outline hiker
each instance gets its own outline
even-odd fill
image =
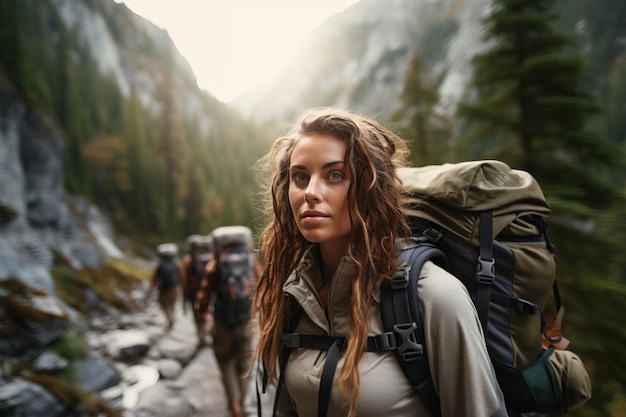
[[[175,319],[175,307],[180,281],[180,271],[175,259],[178,253],[178,249],[176,245],[172,243],[165,243],[157,246],[157,254],[159,257],[159,263],[154,273],[151,286],[146,298],[147,299],[151,296],[153,289],[158,288],[158,298],[159,304],[165,315],[167,320],[167,329],[172,329]]]
[[[211,309],[213,317],[212,333],[213,339],[213,349],[222,374],[223,381],[228,398],[229,407],[233,417],[243,417],[243,402],[249,382],[249,374],[253,345],[253,333],[250,325],[251,307],[257,280],[260,276],[262,269],[253,252],[252,231],[246,226],[223,226],[215,229],[210,233],[215,260],[207,269],[198,292],[195,306],[202,323],[206,323]]]
[[[384,333],[380,311],[380,286],[392,279],[397,268],[396,238],[409,236],[410,232],[401,209],[401,187],[395,173],[396,168],[405,164],[409,149],[402,140],[373,120],[340,109],[320,108],[305,113],[288,134],[276,140],[269,152],[260,162],[267,185],[266,208],[269,221],[259,237],[260,261],[266,267],[257,285],[255,306],[258,316],[259,334],[255,357],[271,382],[278,385],[277,415],[320,416],[432,416],[430,412],[404,375],[392,351],[368,351],[368,335]],[[457,279],[430,261],[421,270],[418,286],[430,373],[440,399],[441,415],[445,417],[507,416],[504,400],[493,371],[478,316],[467,291]],[[345,337],[345,345],[334,342],[317,348],[307,347],[291,349],[289,356],[283,355],[284,335],[296,319],[293,344],[304,343],[305,335],[323,336],[315,341],[340,340],[333,336]],[[286,357],[286,366],[279,378],[280,365]]]
[[[188,237],[186,241],[188,247],[188,251],[183,260],[183,265],[181,277],[181,282],[183,302],[183,307],[186,312],[188,306],[192,312],[198,340],[198,346],[202,347],[207,345],[205,332],[206,324],[203,320],[200,313],[195,309],[195,301],[198,290],[207,266],[213,262],[213,256],[209,237],[197,234],[193,234]]]

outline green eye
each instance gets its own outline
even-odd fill
[[[339,171],[332,171],[329,175],[329,179],[334,180],[339,180],[343,178],[343,174]]]
[[[306,174],[302,172],[299,172],[292,175],[292,177],[293,181],[298,182],[306,181],[307,180],[307,176]]]

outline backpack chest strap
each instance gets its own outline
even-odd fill
[[[282,337],[282,342],[283,346],[289,349],[302,348],[317,350],[327,350],[335,343],[340,351],[344,350],[346,345],[346,338],[337,336],[310,335],[295,333],[285,333]],[[398,348],[397,334],[393,332],[384,332],[384,333],[368,336],[365,351],[372,352],[377,352],[392,351]]]

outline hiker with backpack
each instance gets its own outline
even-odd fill
[[[257,281],[261,274],[262,269],[253,251],[252,231],[247,226],[222,226],[213,230],[210,235],[213,247],[215,261],[208,265],[197,295],[195,306],[202,323],[206,323],[211,310],[213,317],[212,335],[213,339],[213,349],[220,369],[232,417],[243,417],[243,402],[249,382],[249,373],[253,348],[253,332],[250,325],[251,309]]]
[[[264,379],[277,386],[276,415],[321,416],[429,416],[434,415],[406,378],[396,359],[396,353],[425,363],[432,379],[440,415],[446,417],[481,416],[506,416],[505,403],[491,364],[477,312],[466,289],[456,278],[433,262],[426,262],[419,274],[419,304],[425,339],[424,345],[416,344],[410,328],[397,327],[396,332],[386,332],[381,318],[381,288],[406,284],[405,275],[398,277],[400,266],[396,254],[409,244],[410,231],[401,206],[401,185],[394,170],[404,165],[409,149],[400,138],[373,120],[340,109],[322,108],[305,113],[290,132],[277,140],[262,162],[268,183],[266,205],[269,222],[259,236],[260,260],[266,268],[258,283],[255,304],[258,316],[259,335],[255,358],[265,373]]]
[[[158,289],[158,298],[159,304],[167,319],[167,329],[170,330],[175,322],[175,307],[180,281],[180,271],[175,259],[178,253],[178,249],[176,245],[172,243],[165,243],[157,246],[157,254],[159,258],[159,263],[154,272],[150,289],[146,297],[147,300],[151,295],[154,289]]]
[[[183,259],[183,265],[181,277],[182,296],[184,310],[186,311],[188,305],[192,312],[198,340],[198,346],[202,347],[206,345],[206,336],[205,332],[206,324],[202,317],[201,313],[195,309],[195,302],[197,293],[206,270],[211,265],[214,260],[209,237],[197,234],[193,234],[188,237],[186,241],[188,248],[188,252]]]

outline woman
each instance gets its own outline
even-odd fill
[[[318,403],[320,384],[328,351],[300,348],[291,351],[280,387],[277,414],[282,415],[315,416],[427,416],[431,414],[409,385],[392,352],[366,352],[367,336],[383,332],[379,306],[379,289],[382,283],[391,279],[396,269],[396,238],[410,235],[401,208],[401,188],[394,169],[404,164],[408,151],[403,141],[374,121],[343,110],[325,108],[313,110],[303,115],[291,133],[277,140],[262,163],[269,172],[268,202],[270,221],[259,237],[261,261],[265,266],[257,291],[259,334],[256,356],[273,382],[277,379],[282,334],[286,332],[285,321],[300,307],[302,311],[295,333],[347,337],[347,343],[339,358],[328,403]],[[477,315],[467,292],[459,281],[432,263],[427,263],[420,274],[419,288],[430,371],[439,396],[443,416],[506,416],[504,403],[492,370]]]

